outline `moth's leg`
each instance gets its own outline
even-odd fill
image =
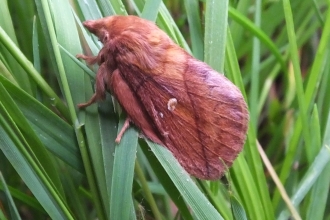
[[[130,121],[131,121],[129,117],[127,117],[122,128],[121,129],[115,140],[116,143],[120,143],[121,139],[123,135],[129,127],[130,125]]]
[[[104,100],[106,95],[106,90],[105,85],[106,81],[105,80],[107,76],[110,77],[110,73],[109,75],[105,64],[104,62],[99,68],[96,77],[96,91],[89,101],[85,103],[78,104],[79,109],[80,108],[84,108],[100,100]]]
[[[87,56],[82,54],[78,54],[77,53],[76,58],[80,58],[84,60],[90,65],[92,65],[98,62],[99,60],[99,56]]]

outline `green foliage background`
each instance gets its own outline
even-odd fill
[[[0,215],[0,219],[110,219],[286,219],[330,219],[329,200],[330,164],[330,122],[328,118],[330,107],[329,91],[330,75],[330,21],[329,0],[257,0],[253,2],[245,0],[236,1],[186,0],[182,1],[138,0],[70,0],[57,0],[13,1],[0,0]],[[84,111],[79,111],[76,106],[90,98],[93,93],[93,80],[97,66],[90,69],[73,56],[83,53],[97,54],[102,45],[82,27],[81,21],[108,16],[114,14],[134,14],[155,22],[176,42],[195,57],[206,62],[216,70],[223,73],[240,88],[249,105],[250,121],[248,135],[244,150],[221,181],[204,181],[193,179],[182,169],[169,151],[153,143],[139,138],[137,129],[129,128],[118,147],[113,142],[125,119],[109,94],[106,101],[90,107]]]

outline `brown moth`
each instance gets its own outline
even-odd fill
[[[220,178],[226,169],[231,166],[234,160],[242,149],[245,141],[249,117],[246,103],[239,89],[225,77],[212,69],[205,63],[194,58],[176,44],[160,29],[153,23],[135,16],[112,16],[101,19],[85,21],[84,25],[91,33],[95,34],[104,45],[97,56],[93,57],[77,55],[91,65],[97,63],[99,67],[96,77],[96,92],[88,102],[78,105],[82,108],[104,99],[106,91],[110,91],[127,113],[128,117],[123,128],[115,141],[120,142],[121,137],[129,126],[130,122],[137,126],[147,138],[169,149],[188,173],[198,178],[212,180]]]

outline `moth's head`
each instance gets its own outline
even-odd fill
[[[103,44],[109,40],[111,27],[113,22],[114,21],[116,16],[109,16],[111,17],[106,17],[101,19],[95,20],[88,20],[84,22],[83,23],[83,24],[88,30],[99,38],[99,39]]]
[[[136,16],[127,16],[113,15],[115,16],[110,16],[103,18],[95,20],[90,20],[83,22],[83,25],[92,33],[98,37],[100,41],[104,44],[111,38],[118,36],[122,33],[126,31],[130,31],[139,32],[143,35],[147,33],[152,29],[155,29],[156,26],[151,22],[147,21]]]

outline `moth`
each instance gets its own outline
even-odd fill
[[[103,47],[97,56],[76,55],[91,65],[97,63],[99,67],[96,77],[96,92],[87,103],[79,104],[78,108],[83,108],[105,98],[106,91],[110,92],[118,101],[127,114],[127,118],[123,127],[115,141],[119,143],[122,136],[131,123],[138,127],[145,137],[169,149],[187,172],[200,179],[214,180],[220,178],[241,151],[245,141],[249,117],[247,106],[239,89],[225,77],[211,68],[205,63],[196,59],[177,45],[160,29],[154,23],[135,16],[111,16],[100,19],[84,21],[83,25],[103,43]]]

